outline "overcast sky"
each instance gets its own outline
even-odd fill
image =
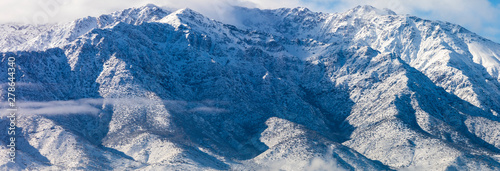
[[[215,19],[224,17],[225,11],[232,5],[263,8],[295,7],[300,6],[307,7],[314,11],[331,12],[343,12],[358,5],[372,5],[379,8],[388,8],[399,14],[409,14],[418,16],[422,18],[446,21],[462,25],[470,30],[479,34],[496,42],[500,42],[500,4],[500,0],[392,0],[288,0],[286,1],[274,0],[166,0],[0,0],[0,23],[13,22],[21,22],[36,23],[70,21],[80,17],[91,16],[97,16],[104,13],[109,13],[117,10],[144,5],[149,3],[176,8],[181,8],[188,7]]]

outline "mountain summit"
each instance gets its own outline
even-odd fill
[[[16,163],[11,163],[3,156],[0,168],[14,170],[281,170],[382,170],[405,169],[440,170],[500,170],[500,45],[477,35],[458,25],[403,15],[369,6],[360,6],[343,13],[318,13],[304,8],[264,10],[235,7],[231,14],[234,18],[230,24],[216,21],[190,9],[167,11],[153,4],[138,8],[132,8],[96,17],[86,17],[72,22],[34,26],[6,24],[0,25],[0,56],[3,66],[8,66],[8,57],[16,57],[17,102],[19,107]],[[7,101],[7,80],[3,79],[0,100]],[[4,130],[0,143],[6,147],[9,135]],[[0,124],[7,128],[11,122],[4,116]],[[8,75],[6,67],[1,67],[0,75]],[[0,152],[6,155],[9,149],[1,148]]]

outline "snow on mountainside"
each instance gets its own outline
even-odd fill
[[[72,22],[57,24],[48,24],[37,26],[13,24],[0,24],[0,31],[3,33],[0,38],[1,52],[16,51],[39,51],[63,46],[73,41],[93,29],[100,28],[105,28],[111,26],[120,22],[137,25],[142,23],[155,21],[164,17],[170,13],[159,8],[153,5],[148,5],[140,8],[132,8],[97,17],[86,17]]]
[[[376,9],[370,6],[360,6],[343,13],[335,14],[315,13],[303,8],[291,9],[269,10],[247,9],[237,10],[237,19],[242,22],[234,24],[244,27],[265,32],[267,30],[286,37],[290,39],[303,40],[308,44],[304,49],[297,51],[294,47],[290,47],[290,51],[296,51],[296,56],[302,56],[308,58],[317,56],[326,55],[336,48],[346,48],[343,46],[369,46],[381,52],[388,52],[397,53],[404,61],[425,74],[436,83],[450,92],[479,107],[490,110],[496,114],[500,109],[498,97],[500,93],[499,56],[500,44],[489,41],[457,25],[442,22],[425,20],[412,16],[395,15],[392,11]],[[245,16],[264,16],[249,18],[238,18]],[[264,18],[269,20],[257,20],[253,18]]]
[[[2,169],[33,170],[278,170],[390,170],[394,169],[457,170],[500,170],[500,117],[500,44],[489,41],[457,25],[438,21],[431,21],[362,5],[343,13],[317,13],[304,8],[264,10],[235,7],[230,22],[213,20],[190,9],[167,11],[151,4],[96,17],[88,17],[71,22],[36,26],[11,24],[0,24],[0,54],[2,65],[7,66],[8,56],[15,56],[17,64],[17,94],[20,108],[17,162],[8,164],[5,158],[0,161]],[[0,100],[5,101],[7,81],[3,81]],[[6,146],[8,134],[4,131],[0,144]],[[0,124],[6,127],[10,122],[3,117]],[[1,69],[0,74],[7,75],[6,69]],[[1,148],[0,152],[6,154],[7,149]]]

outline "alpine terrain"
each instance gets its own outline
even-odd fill
[[[406,170],[500,170],[500,45],[477,35],[458,25],[439,21],[432,21],[408,15],[399,15],[388,9],[381,10],[370,6],[359,6],[343,13],[328,13],[314,12],[304,8],[266,10],[234,7],[228,21],[216,21],[190,9],[166,10],[153,4],[94,17],[81,18],[72,22],[40,25],[0,24],[0,76],[2,111],[0,139],[0,170],[9,170]],[[15,57],[15,91],[17,109],[15,144],[16,151],[15,162],[9,161],[10,137],[8,130],[11,121],[7,114],[9,57]]]

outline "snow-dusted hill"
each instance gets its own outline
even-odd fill
[[[17,64],[18,132],[16,163],[8,163],[5,155],[0,161],[1,169],[28,170],[298,170],[380,170],[403,169],[445,170],[500,170],[500,164],[500,79],[500,44],[485,39],[457,25],[396,14],[389,10],[381,10],[368,6],[359,6],[346,12],[333,14],[313,12],[305,8],[265,10],[234,7],[233,19],[222,22],[210,19],[190,9],[167,11],[152,4],[96,17],[87,17],[73,22],[38,26],[7,24],[0,25],[0,56],[3,66],[7,66],[8,57],[15,56]],[[6,101],[7,80],[0,80],[2,102]],[[0,133],[2,147],[10,143],[6,131]],[[7,128],[10,121],[4,116],[0,124]],[[7,76],[6,67],[1,67],[0,74]],[[8,149],[2,148],[1,153],[6,154]]]

